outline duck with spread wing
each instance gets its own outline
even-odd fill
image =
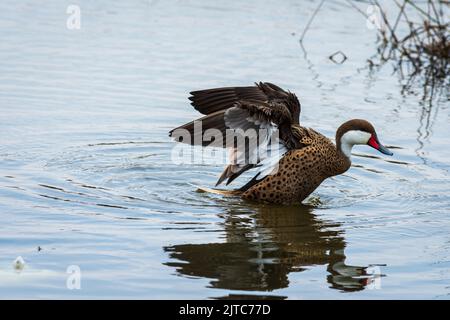
[[[393,155],[390,151],[380,143],[375,129],[367,120],[353,119],[342,124],[336,131],[335,144],[328,138],[312,129],[301,126],[299,120],[301,107],[296,95],[268,82],[259,82],[254,86],[217,88],[191,92],[190,100],[193,107],[205,116],[170,131],[169,135],[177,141],[193,145],[218,146],[230,149],[230,162],[221,175],[216,186],[225,181],[227,185],[247,170],[255,169],[255,176],[238,190],[221,190],[204,188],[204,190],[217,193],[238,195],[244,199],[268,203],[289,204],[302,201],[307,197],[326,179],[346,172],[351,166],[351,150],[354,145],[367,145],[386,155]],[[227,138],[228,131],[256,133],[256,144],[244,143],[241,151],[235,143],[203,138],[209,129]],[[190,138],[186,139],[180,132],[188,133]],[[278,138],[273,142],[274,132]]]

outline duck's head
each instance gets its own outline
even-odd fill
[[[342,124],[338,129],[336,133],[336,145],[338,149],[344,153],[344,155],[350,158],[351,154],[352,147],[355,145],[368,145],[382,153],[388,155],[392,156],[394,154],[392,152],[381,144],[378,139],[377,134],[373,126],[368,121],[360,119],[352,119]]]

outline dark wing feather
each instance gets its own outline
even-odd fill
[[[240,103],[240,107],[247,110],[250,116],[259,120],[271,122],[278,126],[280,137],[288,149],[297,149],[302,147],[299,141],[294,137],[291,126],[294,124],[291,112],[285,103],[279,100],[274,100],[267,103],[260,103],[253,101],[243,101]]]
[[[198,119],[185,124],[170,131],[169,136],[175,139],[175,141],[192,145],[212,146],[217,147],[225,147],[225,141],[222,141],[222,143],[215,141],[209,141],[204,138],[205,131],[209,129],[215,129],[220,131],[221,137],[226,137],[226,128],[224,114],[226,110],[220,110],[213,113]],[[196,128],[201,128],[201,130],[197,130]]]
[[[301,107],[300,103],[296,95],[277,86],[268,82],[264,83],[260,82],[257,86],[269,97],[269,102],[276,102],[285,105],[289,111],[291,115],[291,119],[293,124],[299,124],[299,119],[300,115]]]
[[[251,86],[247,87],[232,87],[211,89],[191,92],[191,96],[189,98],[193,107],[201,113],[207,115],[217,111],[227,109],[233,106],[233,104],[243,99],[249,99],[261,101],[267,101],[268,98],[264,92],[257,86]]]
[[[303,144],[299,140],[293,133],[292,128],[292,119],[291,112],[285,104],[278,100],[274,100],[269,102],[249,101],[242,100],[238,103],[235,103],[234,107],[228,110],[231,112],[225,113],[226,123],[230,120],[232,113],[242,112],[244,110],[246,111],[246,115],[255,121],[275,124],[278,128],[281,140],[288,150],[302,148]],[[227,166],[220,177],[216,185],[218,185],[228,178],[227,185],[243,173],[250,169],[254,168],[257,165],[245,162],[243,163],[233,163]],[[246,151],[245,159],[249,159],[249,149],[245,148],[245,153]]]
[[[285,104],[291,112],[292,118],[292,122],[295,124],[299,124],[299,119],[301,107],[297,98],[294,94],[268,82],[255,83],[255,86],[239,87],[230,87],[218,88],[196,91],[192,91],[189,99],[193,107],[201,113],[207,115],[222,110],[230,108],[237,102],[244,100],[249,100],[263,102],[278,101]]]

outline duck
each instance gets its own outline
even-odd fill
[[[249,170],[255,170],[254,176],[241,187],[233,190],[212,188],[200,188],[201,191],[225,195],[238,196],[245,200],[264,203],[285,204],[301,203],[328,178],[342,174],[351,168],[351,149],[356,145],[365,145],[373,148],[386,155],[392,156],[394,154],[380,142],[375,128],[369,121],[362,119],[351,119],[341,124],[336,131],[335,142],[313,129],[300,125],[301,104],[295,94],[269,82],[259,82],[252,86],[232,87],[225,87],[194,91],[190,92],[189,100],[194,108],[204,116],[171,130],[168,135],[176,141],[194,146],[228,148],[229,152],[229,162],[220,176],[215,187],[223,183],[227,185]]]

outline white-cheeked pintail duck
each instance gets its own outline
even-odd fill
[[[262,202],[285,204],[303,201],[307,197],[326,179],[346,172],[351,166],[351,150],[354,145],[368,145],[386,155],[393,154],[379,142],[375,129],[368,121],[360,119],[349,120],[341,125],[337,130],[334,144],[330,139],[312,129],[301,126],[299,121],[301,106],[296,95],[268,82],[259,82],[255,86],[218,88],[191,92],[190,100],[193,107],[206,116],[172,130],[169,135],[177,141],[194,145],[227,147],[231,149],[231,163],[227,166],[215,186],[225,181],[227,185],[247,170],[254,169],[256,173],[253,179],[237,190],[223,190],[204,188],[204,190],[216,193],[238,195],[244,199]],[[252,147],[247,143],[244,152],[238,150],[234,142],[230,145],[223,141],[211,137],[204,139],[209,130],[226,137],[229,130],[242,132],[250,129],[255,129],[258,143]],[[269,136],[276,131],[278,135],[277,143],[268,144]],[[257,153],[253,161],[248,160]],[[265,147],[267,152],[260,152]]]

